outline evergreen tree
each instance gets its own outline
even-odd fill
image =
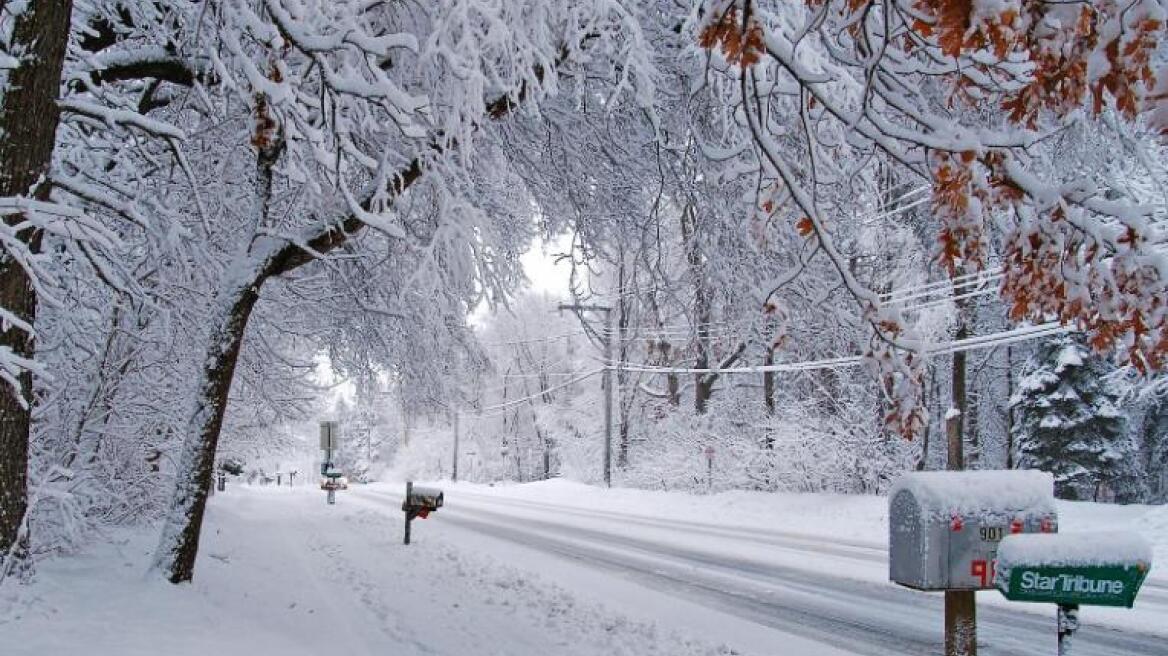
[[[1147,481],[1149,490],[1148,501],[1154,503],[1168,503],[1168,392],[1155,397],[1145,415],[1143,425],[1143,446],[1145,454]]]
[[[1094,355],[1078,340],[1069,336],[1059,336],[1044,343],[1025,364],[1017,393],[1010,401],[1018,421],[1013,425],[1017,467],[1040,469],[1054,473],[1056,497],[1074,500],[1106,500],[1113,494],[1118,502],[1142,501],[1144,480],[1139,471],[1138,449],[1128,429],[1127,419],[1120,409],[1118,394],[1111,389],[1106,377],[1115,370],[1110,363]]]

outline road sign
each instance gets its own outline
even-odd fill
[[[704,454],[707,460],[712,460],[715,454],[715,450],[713,446],[707,446],[704,450]]]
[[[321,450],[330,452],[338,448],[339,436],[339,427],[336,421],[322,421],[320,424],[320,448]]]

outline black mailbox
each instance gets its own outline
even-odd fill
[[[435,511],[443,505],[444,494],[440,489],[416,486],[409,486],[407,495],[401,509],[406,512],[411,512],[423,518],[430,512]]]
[[[405,497],[402,504],[402,509],[405,515],[404,544],[410,544],[410,525],[413,519],[418,518],[426,519],[430,512],[436,511],[443,505],[444,493],[437,488],[414,486],[412,482],[407,482]]]

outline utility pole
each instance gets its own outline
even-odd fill
[[[970,590],[946,590],[945,595],[945,656],[977,656],[976,632],[976,601],[975,592]],[[957,471],[965,469],[964,439],[966,403],[966,354],[962,350],[952,354],[952,379],[950,407],[946,414],[947,452],[947,470]],[[973,285],[955,283],[952,290],[955,298],[957,324],[954,337],[955,341],[968,337],[970,328],[967,313],[969,300],[961,298]],[[957,270],[958,275],[965,273],[960,266]]]
[[[459,447],[459,415],[457,411],[452,412],[453,422],[453,445],[452,468],[452,473],[451,482],[458,482]]]
[[[603,462],[603,477],[606,486],[611,487],[612,439],[612,403],[613,385],[612,350],[612,308],[608,306],[576,304],[561,304],[557,307],[560,311],[569,310],[579,314],[583,312],[603,312],[605,316],[605,322],[603,336],[605,367],[602,386],[604,398],[604,439]]]

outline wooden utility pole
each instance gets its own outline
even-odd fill
[[[606,487],[611,487],[612,451],[612,400],[614,389],[614,379],[612,365],[612,346],[613,336],[611,311],[605,308],[605,316],[604,343],[606,367],[603,380],[604,398],[604,447],[603,476]]]
[[[456,411],[452,413],[453,421],[453,443],[452,466],[452,473],[451,482],[458,482],[459,447],[460,438],[459,433],[459,413]]]
[[[1006,427],[1006,454],[1005,469],[1014,469],[1014,431],[1015,415],[1012,403],[1015,389],[1013,347],[1007,345],[1006,356],[1007,404]]]
[[[975,592],[970,590],[946,590],[945,595],[945,656],[976,656],[977,650],[976,631],[976,601]],[[952,371],[951,404],[946,414],[947,454],[947,470],[960,471],[965,469],[964,446],[964,420],[967,407],[966,390],[966,354],[962,350],[952,354]],[[966,283],[953,285],[953,294],[955,298],[957,324],[954,337],[955,341],[968,337],[969,329],[966,313],[968,300],[961,298],[971,285]]]
[[[611,487],[612,443],[612,400],[613,390],[612,345],[613,339],[612,308],[607,306],[575,304],[561,304],[557,307],[560,311],[569,310],[578,313],[587,311],[604,313],[605,317],[603,340],[605,367],[603,375],[604,418],[603,478],[606,486]]]
[[[773,417],[775,413],[775,372],[768,370],[763,373],[763,387],[764,405],[767,417]],[[774,356],[775,348],[773,344],[769,344],[767,348],[764,361],[764,365],[769,367],[774,364]],[[765,449],[773,450],[775,445],[775,439],[771,428],[768,426],[764,442]]]

